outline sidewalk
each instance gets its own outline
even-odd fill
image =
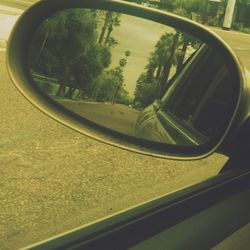
[[[13,15],[19,15],[23,13],[23,10],[22,10],[15,8],[5,6],[1,5],[0,6],[0,14]]]
[[[23,10],[12,8],[0,5],[0,51],[5,51],[6,45],[11,31],[14,25],[18,19],[19,17],[23,12]]]
[[[7,42],[6,40],[0,40],[0,52],[4,52],[6,50]]]
[[[205,27],[210,29],[216,32],[217,31],[221,31],[227,33],[232,33],[236,35],[241,35],[250,36],[250,34],[244,32],[231,29],[229,30],[225,30],[221,27],[217,26],[214,26],[204,25]]]

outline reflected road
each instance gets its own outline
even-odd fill
[[[134,126],[137,118],[140,112],[128,107],[128,106],[120,104],[102,103],[95,102],[87,103],[82,101],[60,100],[56,100],[70,110],[83,117],[97,124],[114,130],[128,135],[134,136]]]

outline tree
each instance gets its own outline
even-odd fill
[[[166,88],[169,76],[170,71],[172,66],[176,64],[176,52],[178,44],[178,40],[180,35],[179,32],[174,33],[170,32],[169,34],[168,32],[161,36],[158,42],[156,43],[154,51],[151,53],[149,58],[148,63],[145,68],[147,72],[143,72],[138,79],[136,86],[134,103],[138,103],[136,104],[145,109],[145,105],[149,105],[152,101],[161,96],[162,91]]]
[[[117,67],[109,70],[105,70],[96,80],[95,86],[96,86],[94,93],[93,92],[93,97],[95,97],[97,101],[109,101],[113,103],[115,102],[117,94],[122,87],[124,79],[122,73],[121,67]]]
[[[153,78],[156,80],[158,88],[158,95],[159,97],[166,87],[172,65],[176,65],[176,50],[177,50],[180,33],[176,32],[175,34],[170,32],[171,33],[167,33],[163,34],[157,43],[156,43],[154,52],[150,56],[148,65],[146,67],[147,71],[148,79],[152,79]]]
[[[117,42],[111,35],[112,32],[114,27],[120,25],[120,18],[121,14],[116,12],[107,11],[104,18],[104,21],[99,38],[98,43],[103,45],[111,47],[118,43]],[[103,16],[102,12],[101,13]]]
[[[173,36],[172,42],[170,46],[169,47],[169,54],[167,59],[164,64],[160,78],[159,91],[159,97],[164,93],[167,88],[168,81],[171,68],[173,64],[176,64],[176,56],[175,58],[176,52],[175,54],[178,44],[178,42],[180,34],[178,31]]]
[[[60,86],[57,94],[63,96],[72,97],[76,88],[89,92],[89,88],[92,82],[102,72],[104,68],[108,67],[111,61],[111,56],[110,49],[98,44],[97,39],[98,37],[96,15],[93,11],[85,9],[69,9],[60,12],[46,20],[39,28],[33,40],[30,53],[30,65],[33,70],[57,79]],[[69,87],[69,92],[65,93],[66,87]]]
[[[170,32],[165,34],[161,36],[159,40],[156,44],[154,50],[150,55],[148,62],[145,68],[146,71],[142,72],[137,81],[135,93],[134,104],[142,108],[144,108],[151,103],[156,99],[160,98],[166,91],[170,82],[169,77],[171,72],[176,74],[180,71],[187,56],[187,51],[189,47],[192,51],[196,50],[202,44],[198,40],[184,33],[176,31],[176,33]]]
[[[157,85],[157,80],[148,77],[147,72],[146,74],[145,72],[141,74],[138,79],[136,85],[135,94],[134,92],[135,97],[133,102],[135,107],[144,109],[146,107],[152,103],[156,98],[155,93],[157,93],[158,86]]]
[[[195,50],[199,48],[199,47],[202,43],[194,37],[189,35],[190,34],[185,33],[181,33],[180,35],[179,48],[179,53],[177,53],[177,66],[176,70],[177,74],[182,68],[187,52],[188,47],[190,46],[195,49]]]
[[[202,21],[206,20],[207,9],[208,5],[208,0],[161,0],[160,3],[160,7],[161,9],[165,9],[178,15],[180,15],[188,18],[192,18],[192,13],[194,13],[198,15]]]
[[[114,104],[114,103],[118,103],[127,104],[130,102],[129,99],[129,95],[127,91],[125,90],[124,81],[123,70],[124,68],[127,64],[127,60],[131,53],[128,49],[124,54],[125,54],[125,58],[121,58],[119,61],[119,66],[116,67],[112,69],[106,70],[103,73],[96,81],[94,90],[92,94],[92,97],[96,99],[98,101],[109,101]]]
[[[102,28],[98,42],[100,44],[102,44],[104,39],[105,34],[110,22],[112,14],[112,12],[108,11],[107,13],[106,11],[104,23]]]
[[[150,54],[149,62],[146,67],[147,71],[149,75],[155,76],[155,79],[159,80],[162,76],[164,73],[164,65],[165,67],[165,72],[166,70],[166,64],[169,62],[172,66],[173,61],[173,57],[172,59],[170,55],[174,53],[171,51],[176,49],[172,46],[173,44],[174,33],[164,33],[166,34],[162,35],[158,42],[156,43],[154,52]]]

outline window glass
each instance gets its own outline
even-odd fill
[[[167,160],[136,154],[103,144],[88,138],[65,127],[44,115],[23,98],[10,81],[6,68],[6,47],[9,33],[13,26],[14,22],[27,7],[35,1],[26,1],[22,3],[10,0],[0,4],[0,97],[1,103],[0,107],[1,117],[0,132],[1,136],[0,143],[0,243],[1,249],[7,249],[11,250],[23,247],[97,220],[185,187],[202,181],[217,174],[227,159],[224,155],[215,154],[205,159],[198,161],[177,161]],[[194,104],[186,107],[184,102],[180,103],[176,107],[171,106],[172,111],[178,110],[181,118],[187,121],[189,114],[194,114]],[[211,96],[211,103],[227,101],[220,99],[220,93],[224,86]],[[197,89],[197,93],[189,93],[196,104],[203,92],[203,87]],[[201,117],[197,115],[195,127],[200,130],[205,130]],[[151,33],[155,31],[151,29],[150,33],[139,33],[131,29],[131,35],[151,37]],[[216,67],[207,64],[207,74]],[[200,112],[206,112],[206,107],[202,107]],[[78,29],[73,22],[69,23],[74,28]],[[200,81],[205,86],[207,81]],[[137,46],[144,48],[142,43]],[[41,82],[45,80],[38,77]],[[145,62],[140,66],[144,67]],[[104,24],[100,20],[100,25]]]
[[[162,101],[164,102],[163,109],[164,111],[173,115],[180,121],[195,129],[200,133],[204,135],[212,138],[219,134],[226,124],[233,109],[234,97],[233,83],[228,69],[224,64],[222,59],[213,51],[204,46],[199,53],[193,60],[193,66],[191,69],[188,64],[186,67],[189,68],[189,72],[185,76],[185,78],[181,78],[176,81],[166,94]]]

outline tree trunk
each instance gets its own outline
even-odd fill
[[[67,88],[63,85],[60,85],[60,86],[57,92],[56,96],[61,96],[62,98],[65,94],[65,90]]]
[[[181,33],[177,32],[174,36],[173,41],[171,48],[170,56],[169,57],[163,68],[162,73],[162,75],[160,79],[160,86],[159,97],[161,97],[163,93],[165,93],[167,86],[170,70],[172,66],[175,53],[178,44],[179,34]]]
[[[181,50],[181,54],[177,59],[177,67],[176,72],[179,73],[181,69],[185,58],[186,52],[188,45],[189,44],[188,39],[184,39],[184,42]]]
[[[206,24],[207,22],[207,12],[208,4],[209,0],[205,0],[205,2],[202,15],[202,24]]]
[[[79,92],[77,97],[81,99],[83,99],[85,93],[84,90],[79,89]]]
[[[98,92],[97,94],[98,84],[96,83],[92,89],[91,92],[91,96],[90,94],[91,98],[92,99],[96,101],[97,96]]]
[[[104,44],[106,46],[109,40],[111,34],[113,30],[113,27],[112,22],[109,26],[108,31]]]
[[[116,89],[115,89],[111,98],[111,103],[114,104],[115,104],[116,100],[120,87],[120,85],[117,85]]]
[[[147,75],[149,79],[153,79],[154,78],[154,74],[156,67],[153,65],[149,67],[147,71]]]
[[[110,20],[112,14],[111,12],[107,12],[105,17],[105,21],[103,26],[102,29],[98,42],[100,44],[102,44],[104,37],[106,31]]]
[[[72,98],[73,96],[76,89],[77,88],[72,87],[71,86],[65,96],[67,98],[73,99]]]
[[[162,65],[159,65],[157,69],[156,77],[154,77],[158,80],[159,79],[162,72]]]

